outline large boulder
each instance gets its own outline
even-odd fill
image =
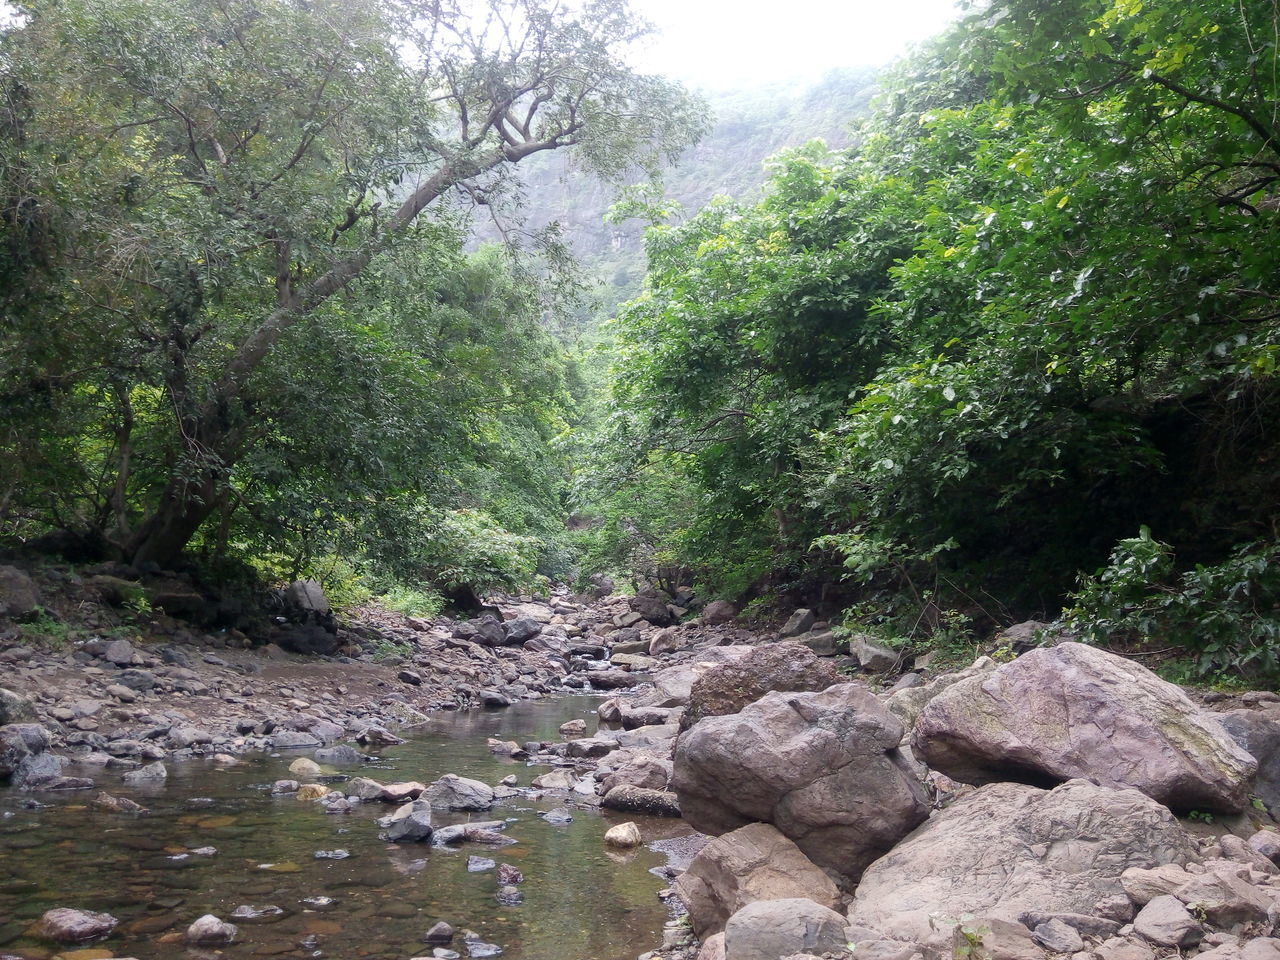
[[[1222,725],[1237,744],[1258,761],[1258,769],[1252,791],[1269,809],[1273,816],[1280,817],[1280,709],[1273,704],[1269,709],[1261,710],[1239,709],[1213,715]]]
[[[930,915],[958,917],[968,914],[1017,921],[1024,912],[1092,915],[1099,901],[1125,893],[1119,878],[1126,868],[1188,863],[1198,849],[1167,808],[1134,789],[1103,787],[1075,779],[1050,791],[1023,784],[1003,783],[982,787],[940,812],[864,871],[849,918],[853,923],[889,933],[896,938],[925,941],[934,935]]]
[[[744,906],[762,900],[806,898],[834,910],[840,905],[840,893],[831,879],[801,852],[797,846],[769,824],[754,823],[717,838],[703,847],[673,887],[688,910],[694,931],[701,940],[722,930],[729,918]]]
[[[425,790],[422,796],[433,808],[460,811],[476,811],[490,809],[496,797],[492,788],[479,781],[447,773]]]
[[[706,605],[700,619],[705,623],[711,625],[725,624],[733,620],[737,615],[738,611],[734,604],[725,600],[715,600]]]
[[[0,617],[6,617],[16,620],[26,620],[39,612],[41,599],[39,590],[32,578],[22,570],[12,566],[0,566]]]
[[[934,769],[960,781],[976,784],[1013,780],[1044,784],[1083,778],[1136,788],[1173,809],[1236,812],[1248,803],[1249,782],[1258,764],[1236,744],[1218,721],[1202,711],[1178,688],[1129,660],[1083,644],[1073,642],[1032,651],[984,676],[976,676],[955,684],[929,702],[920,715],[912,737],[916,755]]]
[[[16,692],[5,688],[0,688],[0,726],[34,720],[35,716],[34,704],[31,699]]]
[[[702,832],[719,835],[757,821],[772,823],[816,863],[853,878],[928,816],[925,790],[898,750],[903,725],[861,684],[839,684],[821,692],[772,692],[735,714],[706,718],[681,735],[676,748],[672,785],[686,821]]]
[[[630,599],[629,603],[632,610],[651,625],[662,627],[671,626],[676,622],[676,618],[669,608],[667,603],[655,597],[634,596]]]
[[[741,658],[722,664],[704,672],[693,680],[687,708],[680,721],[681,729],[688,729],[705,717],[736,713],[771,691],[820,691],[841,682],[841,676],[831,663],[822,659],[807,647],[794,642],[784,641],[753,648]]]
[[[759,901],[742,908],[731,917],[725,927],[724,960],[777,960],[797,954],[818,955],[843,952],[847,945],[844,918],[832,909],[802,898]]]

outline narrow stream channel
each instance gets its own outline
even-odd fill
[[[204,760],[171,765],[168,783],[149,792],[128,788],[114,772],[93,772],[101,789],[142,802],[152,812],[136,818],[88,807],[88,795],[34,795],[0,791],[0,954],[41,959],[60,955],[59,950],[24,934],[46,909],[63,906],[111,913],[122,921],[113,936],[82,957],[175,958],[321,957],[399,960],[432,954],[422,935],[440,919],[460,932],[449,948],[468,956],[460,934],[466,928],[501,948],[507,960],[629,960],[658,944],[667,911],[655,895],[665,884],[650,871],[665,859],[645,848],[625,854],[605,848],[603,832],[626,817],[575,807],[563,797],[535,801],[517,797],[469,819],[506,819],[514,845],[497,848],[465,845],[455,852],[422,845],[391,846],[378,839],[375,819],[391,807],[371,802],[349,815],[326,815],[319,804],[269,795],[272,781],[286,777],[294,755],[249,756],[227,769]],[[587,696],[520,703],[506,710],[444,714],[414,732],[409,743],[383,750],[377,762],[343,772],[390,782],[413,779],[428,783],[449,772],[493,783],[514,773],[522,786],[547,769],[491,756],[485,739],[555,740],[560,723],[582,716],[594,730],[596,700]],[[193,919],[210,912],[225,920],[241,905],[282,908],[269,922],[240,922],[236,942],[217,951],[187,947],[181,935]],[[467,872],[469,855],[510,863],[524,874],[522,905],[504,906],[495,900],[499,885],[495,869]],[[638,819],[646,841],[689,831],[677,822]],[[537,812],[568,805],[574,821],[558,826],[539,819]],[[436,825],[466,821],[468,814],[436,813]],[[316,852],[348,850],[347,859],[317,859]],[[189,850],[213,846],[213,856],[190,855]],[[316,898],[332,898],[332,905],[307,905]],[[48,806],[26,807],[32,798]]]

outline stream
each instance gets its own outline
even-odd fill
[[[624,853],[605,848],[602,835],[610,826],[629,819],[637,822],[646,841],[690,832],[681,822],[625,816],[576,806],[563,795],[536,801],[518,796],[476,815],[435,812],[435,825],[506,818],[514,845],[497,848],[466,844],[454,851],[417,844],[394,846],[378,839],[376,819],[394,808],[369,802],[348,815],[325,815],[322,805],[270,794],[272,781],[292,778],[287,765],[303,752],[277,755],[248,755],[229,768],[204,760],[169,764],[168,782],[147,790],[127,787],[115,771],[88,771],[109,794],[133,798],[151,811],[146,817],[112,813],[87,805],[90,794],[48,795],[0,791],[0,956],[93,958],[322,957],[397,960],[433,955],[422,934],[440,919],[459,931],[449,948],[467,957],[464,929],[501,948],[506,960],[630,960],[659,943],[668,912],[655,894],[666,885],[654,872],[666,859],[644,847]],[[428,784],[447,772],[494,783],[513,773],[522,787],[550,768],[492,756],[485,739],[556,740],[561,723],[582,716],[594,727],[596,698],[579,696],[519,703],[506,710],[443,714],[411,732],[409,742],[380,751],[377,761],[340,772],[385,781],[418,780]],[[53,906],[108,912],[121,921],[112,937],[82,954],[27,937],[26,929]],[[235,943],[216,949],[187,947],[181,936],[191,922],[207,912],[240,925]],[[470,855],[512,864],[524,874],[522,905],[503,906],[495,898],[499,885],[495,869],[468,872]],[[255,922],[231,919],[240,905],[281,907],[281,913]],[[573,822],[556,826],[536,813],[568,805]],[[346,859],[318,859],[316,852],[347,850]],[[196,855],[188,851],[212,846],[216,855]]]

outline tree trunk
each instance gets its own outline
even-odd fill
[[[171,568],[179,559],[183,551],[201,525],[221,504],[213,480],[197,484],[173,480],[165,491],[157,508],[138,528],[126,544],[125,560],[135,567],[153,564],[161,568]]]

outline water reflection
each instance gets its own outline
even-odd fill
[[[29,924],[54,905],[108,911],[122,920],[114,937],[99,946],[141,960],[212,955],[183,945],[180,935],[194,918],[209,912],[228,920],[239,906],[280,909],[237,920],[241,934],[221,957],[328,957],[398,960],[432,953],[421,937],[439,919],[501,946],[508,960],[629,960],[658,942],[666,911],[654,895],[663,883],[649,871],[664,859],[644,849],[622,856],[603,847],[603,833],[622,818],[574,807],[571,824],[548,823],[536,814],[565,804],[565,798],[543,803],[517,798],[480,815],[436,814],[437,824],[505,818],[515,845],[499,848],[464,846],[456,852],[379,842],[374,818],[388,811],[383,804],[367,804],[348,815],[326,815],[320,805],[269,795],[271,781],[287,777],[290,757],[250,757],[227,769],[204,761],[172,766],[164,788],[130,789],[109,774],[98,774],[100,786],[149,806],[150,816],[135,818],[88,807],[85,796],[49,798],[47,808],[25,809],[20,794],[1,794],[0,841],[0,951],[42,959],[58,952],[22,936]],[[514,772],[523,786],[545,769],[490,756],[485,739],[555,739],[560,723],[584,715],[593,724],[594,699],[576,697],[519,704],[507,710],[443,715],[422,728],[407,744],[384,749],[376,765],[350,771],[385,781],[433,780],[451,772],[493,783]],[[524,874],[522,905],[501,905],[497,869],[467,872],[469,854],[512,864]],[[670,834],[671,822],[644,821],[645,836]],[[348,850],[346,859],[316,858],[316,851]],[[190,852],[214,846],[214,856]],[[459,938],[451,946],[466,955]]]

